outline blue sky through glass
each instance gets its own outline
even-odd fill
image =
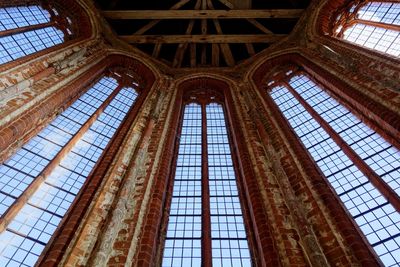
[[[201,106],[197,104],[190,104],[185,107],[184,113],[175,175],[174,180],[173,191],[164,250],[162,266],[166,267],[178,266],[197,267],[201,267],[201,210],[202,206],[201,199],[202,194],[201,187],[202,176],[201,173],[201,167],[202,163],[201,156],[202,151],[201,147],[202,137],[202,119]]]
[[[212,253],[212,262],[214,267],[248,267],[252,266],[241,206],[233,164],[223,107],[220,104],[212,103],[206,106],[207,132],[208,168],[209,176],[210,205],[211,223]]]
[[[56,45],[60,44],[64,42],[64,33],[60,30],[54,27],[44,27],[39,29],[29,30],[0,37],[0,64],[6,63],[11,61]],[[0,8],[0,31],[15,29],[34,25],[38,25],[50,22],[50,14],[40,6],[22,6],[18,7],[14,7]]]
[[[202,119],[202,109],[200,105],[192,103],[185,106],[180,139],[170,212],[168,223],[162,266],[166,267],[171,266],[201,266],[201,257],[202,219],[201,215],[202,203],[202,187],[204,183],[202,175]],[[232,266],[251,266],[250,254],[247,239],[232,160],[223,109],[221,105],[213,103],[206,106],[208,165],[210,203],[212,250],[212,262],[213,266],[227,267]]]
[[[396,210],[349,158],[287,88],[283,86],[277,86],[269,93],[318,166],[324,174],[355,221],[375,251],[386,266],[400,266],[400,215]],[[290,80],[290,84],[294,89],[343,139],[372,168],[398,193],[400,157],[400,153],[377,134],[353,115],[344,107],[322,90],[304,75],[297,75]]]
[[[343,38],[346,40],[368,48],[376,50],[396,57],[400,57],[400,31],[388,29],[357,23],[345,30]],[[359,19],[400,26],[400,3],[392,3],[370,2],[358,10],[357,16]]]
[[[123,88],[105,109],[97,119],[83,135],[39,187],[10,223],[5,231],[0,234],[0,266],[33,266],[70,206],[107,145],[135,101],[137,94],[133,88]],[[24,173],[33,179],[42,170],[37,170],[37,165],[32,169],[27,169],[34,156],[41,157],[39,161],[42,168],[55,156],[54,145],[59,151],[64,146],[106,99],[117,88],[117,82],[111,78],[103,78],[83,95],[70,107],[60,115],[47,127],[19,151],[31,152],[22,159],[19,152],[3,165],[0,170],[6,169],[0,179],[7,189],[13,185],[20,195],[29,184],[22,178],[11,180],[9,176],[21,177]],[[10,201],[3,201],[2,205],[11,205],[15,198]],[[20,180],[24,181],[23,185],[15,185],[15,180],[21,184]],[[7,165],[21,164],[12,169]],[[19,169],[24,170],[23,174],[18,173]],[[10,194],[2,192],[0,196]]]

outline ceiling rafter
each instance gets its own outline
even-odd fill
[[[228,66],[232,66],[236,63],[235,62],[233,55],[229,46],[229,44],[225,43],[221,44],[220,43],[220,47],[226,63]],[[222,29],[218,20],[217,19],[213,19],[213,22],[216,29],[218,35],[222,35],[223,34]],[[207,0],[207,4],[210,9],[213,10],[214,10],[211,0]]]
[[[229,8],[232,9],[234,8],[234,5],[230,2],[227,0],[217,0]]]
[[[173,63],[173,67],[180,67],[182,63],[184,54],[188,46],[188,44],[186,43],[182,43],[178,45]],[[190,35],[192,32],[194,26],[195,20],[191,19],[189,23],[185,33],[186,35]],[[197,0],[195,7],[195,11],[196,10],[200,8],[201,0]]]
[[[143,34],[147,31],[153,27],[161,21],[161,19],[157,19],[150,22],[144,26],[134,33],[135,34],[140,35],[138,34]],[[180,8],[192,0],[180,0],[180,1],[171,7],[170,10],[176,10]],[[109,11],[104,11],[107,12]]]
[[[196,57],[197,59],[196,50],[196,45],[195,43],[191,43],[190,46],[190,65],[191,67],[195,67],[196,65],[196,60],[197,62]]]
[[[119,29],[119,38],[147,52],[175,68],[185,67],[208,66],[220,67],[225,66],[233,66],[242,60],[252,56],[288,35],[294,24],[302,14],[306,5],[298,4],[295,9],[291,0],[281,0],[283,4],[273,5],[262,0],[167,0],[159,5],[157,0],[146,0],[146,2],[131,2],[131,0],[111,0],[113,8],[104,0],[94,0],[98,1],[104,1],[103,7],[110,10],[103,10],[102,13],[112,25]],[[167,2],[170,8],[164,9]],[[147,6],[155,10],[146,10]],[[133,31],[129,31],[129,27],[133,27]],[[242,23],[245,19],[249,23]]]
[[[206,64],[207,54],[206,56],[207,51],[207,47],[206,44],[202,44],[204,45],[201,45],[201,64],[204,65]],[[201,33],[202,35],[206,35],[207,33],[207,19],[205,18],[204,17],[201,21]],[[201,12],[205,12],[207,8],[207,5],[206,0],[201,0]]]
[[[219,45],[217,44],[212,44],[212,65],[218,67],[219,65],[220,52]]]
[[[248,21],[256,27],[263,32],[267,34],[272,34],[273,32],[268,29],[255,19],[253,18],[247,19],[247,21]],[[245,43],[246,49],[249,55],[250,56],[251,56],[255,55],[255,51],[254,47],[252,43]],[[226,0],[218,0],[230,9],[234,9],[235,7],[232,3]],[[209,0],[211,4],[212,7],[212,5],[211,0]]]
[[[255,19],[247,19],[249,22],[263,32],[269,34],[274,33],[268,29],[260,23]]]
[[[160,43],[156,43],[154,48],[153,51],[152,56],[156,58],[158,58],[160,53],[162,44]]]
[[[205,35],[199,34],[201,35],[149,35],[139,36],[135,35],[121,36],[119,37],[129,43],[140,43],[138,44],[151,43],[155,44],[158,43],[168,44],[191,43],[198,43],[202,44],[213,43],[253,43],[251,42],[260,43],[270,43],[275,42],[280,40],[287,35],[285,34],[253,34],[239,35],[225,34],[227,35],[209,34]]]
[[[150,22],[134,33],[136,35],[144,34],[147,31],[153,27],[161,21],[161,19],[157,19]],[[180,8],[192,0],[180,0],[180,1],[171,7],[170,10],[175,10]],[[155,45],[152,55],[153,57],[158,58],[161,50],[161,45],[163,44],[157,44],[159,45]]]
[[[273,33],[254,18],[248,18],[247,21],[248,21],[256,27],[263,32],[268,34],[269,33]],[[231,9],[235,8],[233,7],[235,6],[231,3],[230,2],[222,0],[223,1],[219,0],[221,2],[226,6]],[[228,4],[226,4],[226,2],[230,3]]]
[[[246,43],[245,46],[246,44],[246,48],[247,50],[249,55],[251,56],[255,55],[255,52],[254,47],[252,43]]]
[[[235,9],[231,10],[171,10],[126,10],[104,11],[102,13],[106,18],[113,19],[129,20],[138,19],[210,19],[238,19],[261,18],[265,19],[288,18],[299,18],[304,10],[302,9],[283,9],[251,10],[239,10]]]

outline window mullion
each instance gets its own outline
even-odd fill
[[[400,31],[400,25],[390,24],[388,24],[380,22],[365,20],[360,19],[356,19],[354,20],[355,24],[362,24],[372,26],[379,28],[389,29],[392,30],[396,31]]]
[[[23,27],[16,28],[2,31],[0,31],[0,37],[2,37],[17,34],[35,30],[48,27],[54,27],[58,28],[55,21],[50,21],[50,22],[39,24],[31,25]]]
[[[28,201],[31,196],[35,193],[38,188],[45,180],[48,175],[52,172],[55,167],[57,167],[66,154],[69,153],[74,146],[76,144],[104,110],[108,105],[121,90],[124,86],[118,85],[114,90],[92,115],[72,137],[65,145],[39,174],[33,181],[18,198],[5,212],[0,219],[0,233],[4,231],[17,213]]]
[[[358,156],[355,152],[332,128],[299,94],[293,88],[289,83],[285,83],[285,86],[290,92],[301,104],[329,135],[333,140],[342,150],[364,174],[368,177],[371,182],[387,199],[396,209],[398,211],[400,211],[400,198],[393,189],[389,187],[371,167],[366,164],[362,158]]]
[[[211,240],[211,226],[210,203],[209,180],[208,173],[208,160],[207,137],[207,128],[206,109],[206,105],[202,103],[201,107],[202,113],[202,267],[212,267]]]

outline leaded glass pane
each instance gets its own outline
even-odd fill
[[[211,227],[212,249],[212,260],[213,266],[229,267],[244,266],[251,266],[251,260],[250,255],[240,201],[238,191],[236,177],[233,164],[223,107],[220,104],[212,103],[206,106],[207,132],[208,170],[209,179],[210,201]]]
[[[201,195],[202,197],[201,183],[202,179],[201,170],[202,163],[201,156],[202,151],[201,136],[202,119],[201,106],[196,104],[190,104],[185,106],[182,124],[181,136],[177,158],[177,163],[174,181],[173,190],[164,251],[163,257],[162,266],[184,266],[190,267],[201,266],[201,233],[202,225],[201,214],[202,204]]]
[[[54,27],[48,27],[40,29],[34,30],[7,36],[0,37],[0,64],[2,64],[22,57],[56,45],[64,42],[64,36],[63,32]]]
[[[391,55],[395,57],[400,57],[400,31],[397,29],[392,29],[385,27],[385,24],[400,26],[400,3],[390,2],[368,2],[359,9],[357,13],[355,23],[346,28],[343,34],[343,39],[356,44]],[[379,24],[375,25],[369,25],[364,21],[370,21]]]
[[[7,266],[21,265],[26,266],[33,266],[62,219],[97,162],[108,143],[135,101],[137,94],[133,88],[123,88],[119,92],[89,129],[76,143],[39,187],[0,235],[0,266]],[[0,189],[0,211],[5,210],[15,199],[12,194],[21,194],[23,190],[16,191],[16,189],[25,188],[29,185],[25,183],[32,174],[31,180],[37,175],[34,171],[40,163],[56,155],[46,154],[47,145],[57,146],[60,150],[72,137],[104,101],[117,87],[116,81],[111,78],[103,78],[69,108],[56,119],[35,138],[25,146],[14,156],[2,166],[0,166],[3,189]],[[15,168],[16,164],[23,165],[27,173],[18,172]],[[114,128],[100,126],[107,125],[112,119]],[[9,184],[18,184],[15,190]],[[35,157],[41,157],[36,161],[31,160]],[[104,124],[99,123],[101,118]],[[71,125],[68,121],[74,121]],[[113,110],[118,108],[119,112]]]
[[[380,258],[386,266],[398,266],[400,262],[399,256],[400,250],[400,215],[388,201],[348,157],[311,115],[307,115],[306,123],[298,113],[288,111],[293,108],[303,114],[308,112],[285,86],[277,86],[271,91],[270,95],[290,124],[318,166],[324,174]],[[375,172],[397,192],[399,192],[399,176],[400,155],[398,150],[393,147],[361,121],[353,115],[343,106],[333,99],[307,77],[303,75],[296,75],[289,82],[293,88],[343,139]],[[306,125],[310,125],[308,131]]]

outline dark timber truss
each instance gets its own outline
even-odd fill
[[[207,66],[218,67],[233,66],[263,50],[288,35],[303,12],[305,6],[301,2],[284,1],[278,6],[269,6],[257,0],[185,0],[166,1],[172,6],[166,7],[166,3],[161,4],[156,1],[147,1],[155,3],[149,4],[133,4],[123,0],[117,0],[108,2],[97,0],[103,9],[103,14],[121,39],[173,67],[203,67]]]

